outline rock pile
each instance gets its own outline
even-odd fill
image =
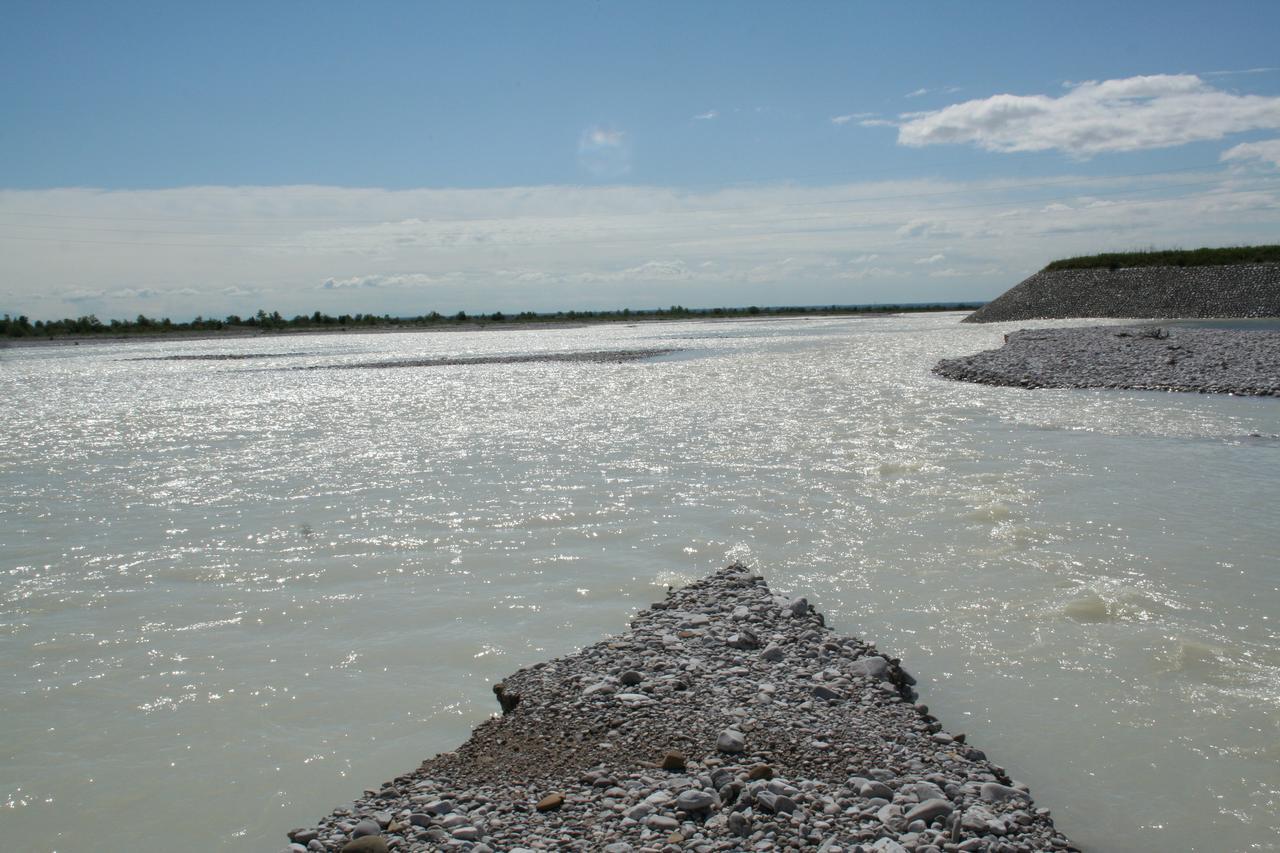
[[[959,733],[948,733],[917,699],[911,675],[872,644],[833,633],[806,600],[776,597],[760,576],[737,563],[673,593],[633,620],[630,630],[572,655],[516,672],[495,691],[510,711],[481,724],[459,750],[437,756],[309,828],[291,831],[288,851],[530,851],[534,850],[625,851],[819,850],[829,852],[1074,850],[1042,807]]]
[[[1269,396],[1280,396],[1280,332],[1207,329],[1115,326],[1022,330],[1007,335],[1003,348],[938,362],[933,371],[944,378],[988,384],[1034,388],[1114,388]]]
[[[995,322],[1037,319],[1096,318],[1167,318],[1280,317],[1280,264],[1244,264],[1224,266],[1183,267],[1152,267],[1042,271],[1026,279],[966,318],[963,322]]]

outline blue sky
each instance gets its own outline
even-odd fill
[[[58,4],[9,2],[0,40],[0,309],[34,316],[166,314],[176,318],[257,310],[416,313],[427,311],[949,300],[991,298],[1055,256],[1117,248],[1280,241],[1280,3],[879,4],[861,3]]]

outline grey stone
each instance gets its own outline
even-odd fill
[[[955,807],[950,801],[940,798],[934,798],[923,801],[906,812],[905,818],[909,825],[914,820],[921,820],[927,825],[931,823],[938,818],[950,815]]]
[[[711,808],[715,801],[715,796],[700,790],[690,790],[681,793],[676,799],[676,808],[688,812],[700,812]]]
[[[1014,799],[1029,800],[1029,795],[1022,791],[1015,788],[992,782],[981,784],[980,797],[984,802],[993,803],[999,803]]]
[[[760,654],[760,658],[770,662],[777,662],[783,660],[785,653],[781,647],[770,643]]]
[[[871,780],[866,782],[860,787],[859,792],[860,796],[867,798],[880,797],[891,800],[893,796],[893,790],[883,783],[878,781]]]
[[[429,814],[438,815],[444,815],[450,813],[453,809],[453,805],[450,801],[444,800],[435,800],[422,807],[423,811]]]
[[[744,751],[745,747],[745,736],[740,732],[733,729],[726,729],[718,735],[716,746],[719,751],[727,753],[740,753]]]
[[[853,674],[865,677],[877,679],[888,671],[888,661],[878,656],[866,656],[853,662],[849,668]]]
[[[377,835],[370,835],[354,839],[341,847],[341,853],[389,853],[388,845],[382,837]]]
[[[352,830],[350,834],[353,839],[380,834],[381,828],[376,821],[367,818],[358,822]]]
[[[629,809],[626,813],[627,817],[637,821],[641,821],[654,811],[654,807],[648,802],[642,802]]]
[[[841,693],[824,685],[818,685],[813,688],[813,695],[817,698],[826,701],[838,700],[844,698]]]

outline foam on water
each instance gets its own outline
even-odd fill
[[[516,669],[610,635],[664,590],[739,558],[765,571],[776,590],[807,595],[837,627],[900,654],[950,731],[963,731],[1032,789],[1073,839],[1095,849],[1275,850],[1280,805],[1280,555],[1271,508],[1280,502],[1280,407],[1274,400],[1102,391],[1027,391],[943,382],[928,373],[936,359],[994,347],[1009,327],[961,325],[953,316],[666,324],[524,332],[332,336],[3,350],[0,385],[8,416],[0,427],[0,642],[5,753],[0,779],[6,850],[171,849],[177,838],[196,849],[278,848],[284,833],[459,740],[495,706],[487,685]],[[289,367],[670,347],[685,351],[640,363],[535,362],[330,371]]]

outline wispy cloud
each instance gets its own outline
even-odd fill
[[[955,104],[939,110],[904,115],[899,127],[898,143],[909,146],[940,144],[972,144],[989,151],[1008,152],[1057,150],[1083,158],[1100,153],[1170,147],[1192,142],[1219,139],[1229,134],[1260,129],[1280,129],[1280,97],[1238,95],[1215,88],[1193,74],[1144,76],[1073,84],[1062,96],[1002,94]]]
[[[1239,144],[1223,152],[1221,156],[1221,161],[1252,161],[1280,168],[1280,139]]]
[[[859,112],[834,116],[830,118],[831,123],[837,125],[844,125],[852,121],[870,119],[876,116],[876,113],[870,112]]]
[[[405,288],[421,287],[446,284],[457,280],[457,275],[434,275],[422,273],[399,273],[395,274],[374,274],[337,278],[329,277],[320,285],[320,289],[331,290],[378,288],[398,287]]]
[[[712,109],[702,113],[697,114],[692,117],[693,120],[704,121],[712,120],[718,118],[720,114],[717,110]]]
[[[1234,70],[1221,70],[1205,72],[1201,72],[1200,76],[1210,77],[1223,76],[1255,75],[1258,74],[1280,72],[1280,67],[1257,67],[1253,68]]]
[[[934,89],[924,88],[919,88],[906,94],[904,98],[917,98],[931,93],[948,94],[953,94],[961,91],[961,88],[956,86],[948,86]]]
[[[945,254],[937,253],[930,256],[917,259],[913,262],[918,265],[930,265],[939,263],[945,260]]]
[[[631,168],[631,154],[628,136],[624,131],[609,126],[594,126],[585,130],[580,137],[578,147],[579,163],[594,176],[604,178],[618,178],[628,173]]]

